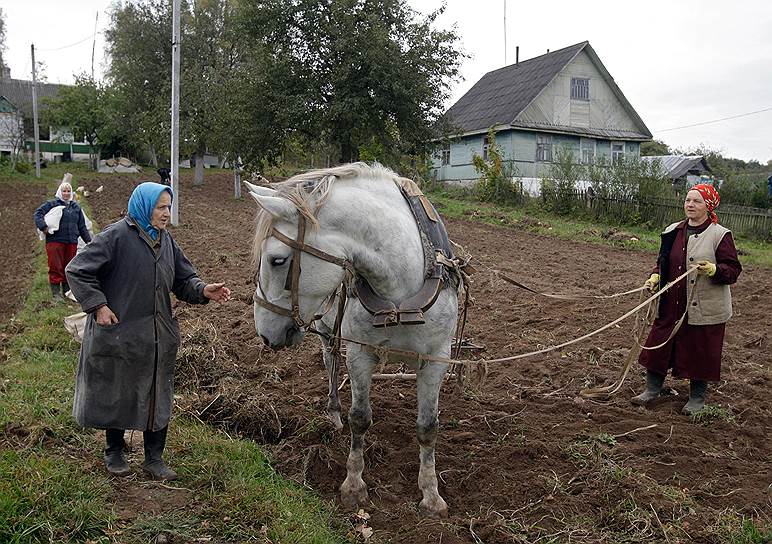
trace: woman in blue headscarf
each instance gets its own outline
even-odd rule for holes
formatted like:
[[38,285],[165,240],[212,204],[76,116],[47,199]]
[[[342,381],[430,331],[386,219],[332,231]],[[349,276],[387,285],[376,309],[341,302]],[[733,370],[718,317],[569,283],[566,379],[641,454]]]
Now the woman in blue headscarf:
[[136,187],[129,200],[127,217],[105,228],[66,268],[69,285],[88,317],[77,368],[73,414],[79,425],[106,430],[105,466],[116,477],[132,474],[123,455],[125,429],[143,430],[145,461],[141,467],[155,479],[172,480],[176,475],[162,459],[173,399],[174,364],[180,340],[179,324],[172,314],[170,293],[189,303],[204,304],[211,300],[225,303],[230,297],[230,290],[221,283],[205,284],[167,230],[171,215],[172,188],[157,183],[145,182]]

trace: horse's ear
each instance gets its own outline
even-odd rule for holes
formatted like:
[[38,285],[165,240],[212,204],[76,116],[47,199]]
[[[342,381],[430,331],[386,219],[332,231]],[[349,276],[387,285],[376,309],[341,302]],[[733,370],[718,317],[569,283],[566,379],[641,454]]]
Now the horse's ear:
[[246,181],[242,182],[247,186],[249,190],[253,195],[268,196],[276,196],[277,191],[273,189],[266,187],[255,185]]
[[251,196],[255,199],[261,208],[276,218],[291,221],[296,220],[298,212],[297,208],[289,201],[281,197],[269,196],[263,196],[250,192]]

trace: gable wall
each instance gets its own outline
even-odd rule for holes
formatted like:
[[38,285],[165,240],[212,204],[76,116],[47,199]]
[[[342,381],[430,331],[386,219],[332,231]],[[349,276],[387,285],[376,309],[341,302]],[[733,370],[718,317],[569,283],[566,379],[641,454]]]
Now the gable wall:
[[[634,131],[640,130],[625,110],[611,88],[606,82],[585,51],[582,51],[572,62],[568,64],[538,97],[517,118],[525,122],[585,128],[612,129]],[[570,100],[571,77],[584,77],[590,79],[590,101]]]

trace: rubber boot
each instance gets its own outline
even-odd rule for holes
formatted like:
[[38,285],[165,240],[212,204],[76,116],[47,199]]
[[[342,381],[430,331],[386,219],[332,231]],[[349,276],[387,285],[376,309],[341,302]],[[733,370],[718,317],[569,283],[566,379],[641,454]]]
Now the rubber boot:
[[104,458],[106,469],[111,475],[121,477],[130,475],[131,471],[124,457],[123,452],[125,446],[124,437],[124,430],[116,429],[106,429],[106,440],[107,446],[104,451]]
[[178,475],[163,462],[162,456],[165,445],[168,426],[158,431],[143,431],[145,460],[142,466],[143,470],[149,474],[155,480],[160,480],[167,481],[176,479]]
[[663,384],[665,379],[665,375],[661,375],[648,370],[647,369],[646,380],[646,389],[640,394],[631,398],[631,403],[635,405],[644,406],[648,405],[654,401],[660,396]]
[[66,301],[67,299],[66,294],[70,289],[70,288],[67,282],[65,282],[61,284],[61,292],[62,296]]
[[52,283],[50,285],[53,300],[56,302],[64,300],[62,296],[60,284]]
[[683,408],[682,413],[690,416],[700,411],[704,408],[707,397],[707,389],[708,385],[706,381],[694,380],[690,380],[690,395],[689,400]]

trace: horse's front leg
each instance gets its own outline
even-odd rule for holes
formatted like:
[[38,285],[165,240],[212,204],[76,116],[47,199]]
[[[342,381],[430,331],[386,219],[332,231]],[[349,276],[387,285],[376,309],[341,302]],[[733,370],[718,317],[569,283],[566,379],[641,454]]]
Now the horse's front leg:
[[[332,342],[322,337],[322,351],[324,364],[328,374],[328,394],[327,411],[328,417],[333,424],[336,430],[342,430],[343,426],[341,419],[341,406],[339,398],[338,384],[340,359],[336,359],[332,353]],[[332,330],[320,320],[316,324],[317,329],[330,335]]]
[[420,464],[418,484],[423,496],[419,506],[422,513],[430,517],[447,517],[448,513],[447,504],[438,492],[438,484],[435,467],[435,448],[438,426],[438,403],[439,393],[447,368],[447,364],[433,363],[424,363],[423,368],[419,368],[417,372],[417,395],[418,405],[417,428],[417,437],[420,448]]
[[352,402],[349,412],[349,423],[351,431],[351,441],[350,450],[347,462],[347,475],[340,489],[342,503],[347,507],[355,510],[360,507],[366,506],[368,499],[367,487],[362,478],[364,466],[364,435],[372,423],[372,412],[370,404],[370,392],[372,380],[372,375],[376,362],[376,358],[359,347],[348,344],[347,349],[347,365],[352,396]]

